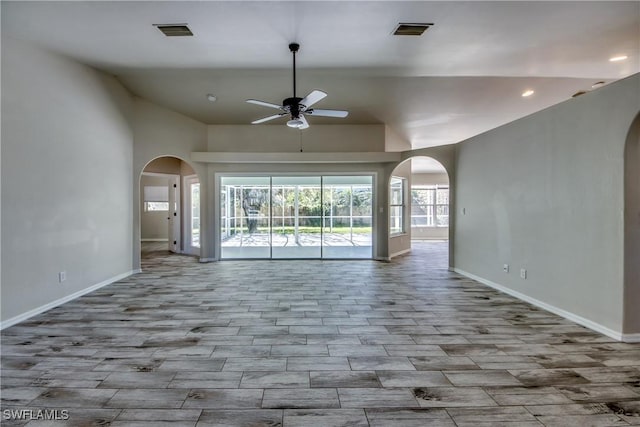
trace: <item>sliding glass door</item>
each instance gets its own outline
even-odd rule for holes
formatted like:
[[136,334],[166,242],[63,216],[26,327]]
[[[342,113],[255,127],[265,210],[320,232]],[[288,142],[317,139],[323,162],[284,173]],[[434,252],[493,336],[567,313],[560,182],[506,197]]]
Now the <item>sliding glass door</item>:
[[372,258],[372,217],[373,209],[372,176],[367,176],[323,176],[324,205],[323,228],[323,254],[325,258]]
[[322,257],[321,244],[321,232],[322,212],[321,195],[321,176],[305,176],[303,177],[272,177],[272,227],[271,231],[272,251],[272,258],[318,258]]
[[266,176],[220,177],[220,213],[221,259],[243,258],[301,259],[316,258],[372,258],[373,179],[371,175],[357,176]]
[[271,204],[270,177],[223,177],[221,181],[221,228],[220,232],[221,238],[221,258],[270,258],[271,251],[270,230]]

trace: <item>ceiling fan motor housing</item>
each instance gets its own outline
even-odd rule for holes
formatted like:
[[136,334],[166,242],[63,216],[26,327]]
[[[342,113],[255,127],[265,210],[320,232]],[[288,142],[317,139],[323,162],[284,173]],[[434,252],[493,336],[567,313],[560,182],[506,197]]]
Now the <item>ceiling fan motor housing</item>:
[[300,114],[301,110],[301,106],[300,101],[304,98],[294,97],[290,97],[283,100],[283,109],[291,114],[293,118],[298,118]]

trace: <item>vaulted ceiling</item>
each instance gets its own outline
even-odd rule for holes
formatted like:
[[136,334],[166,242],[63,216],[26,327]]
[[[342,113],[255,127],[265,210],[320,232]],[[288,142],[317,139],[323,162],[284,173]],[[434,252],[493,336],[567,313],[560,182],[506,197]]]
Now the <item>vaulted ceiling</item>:
[[[246,98],[255,98],[278,104],[292,93],[290,41],[302,45],[297,57],[299,97],[317,88],[330,94],[316,107],[351,111],[347,119],[309,118],[310,125],[338,123],[384,123],[416,148],[455,143],[573,97],[578,90],[590,91],[596,82],[609,83],[640,71],[640,2],[531,2],[323,1],[220,1],[2,2],[2,35],[27,40],[116,76],[132,93],[208,124],[247,124],[274,111],[245,103]],[[399,22],[434,23],[422,36],[393,36],[393,31]],[[165,37],[153,24],[187,23],[194,37]],[[612,62],[609,58],[626,55],[628,59]],[[217,102],[208,102],[206,94],[215,94]],[[535,92],[527,98],[521,95],[527,89]],[[283,125],[284,118],[267,125]]]

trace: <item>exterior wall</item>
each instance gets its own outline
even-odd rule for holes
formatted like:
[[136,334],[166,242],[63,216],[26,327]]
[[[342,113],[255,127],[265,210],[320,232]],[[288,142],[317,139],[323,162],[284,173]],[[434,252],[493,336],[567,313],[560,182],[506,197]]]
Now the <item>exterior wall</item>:
[[[3,326],[10,325],[131,273],[132,223],[132,195],[134,183],[132,172],[133,133],[130,119],[132,104],[131,96],[115,79],[69,59],[26,43],[2,36],[2,282],[1,293]],[[59,272],[66,272],[66,281],[59,282]]]

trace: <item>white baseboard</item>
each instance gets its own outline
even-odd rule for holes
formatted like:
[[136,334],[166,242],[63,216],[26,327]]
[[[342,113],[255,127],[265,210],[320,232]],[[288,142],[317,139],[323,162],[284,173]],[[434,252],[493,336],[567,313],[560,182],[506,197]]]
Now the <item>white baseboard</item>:
[[199,260],[200,263],[206,263],[218,261],[218,259],[214,258],[206,258],[200,257]]
[[141,242],[166,242],[168,245],[168,239],[158,238],[143,238],[142,237]]
[[407,249],[402,250],[394,253],[390,255],[390,259],[395,257],[398,256],[402,255],[411,251],[411,248],[407,248]]
[[[458,268],[453,268],[453,271],[499,291],[519,299],[581,325],[607,336],[618,341],[633,342],[640,342],[640,338],[640,334],[631,334],[623,335],[621,332],[615,331],[607,327],[575,314],[549,304],[499,284],[490,281]],[[627,341],[627,339],[637,339],[638,341]]]
[[633,334],[622,334],[622,341],[628,343],[640,343],[640,333],[637,333]]
[[41,306],[4,321],[0,322],[0,330],[5,329],[58,306],[110,284],[118,281],[137,273],[142,272],[139,268],[125,273],[123,273],[91,286],[64,297]]

